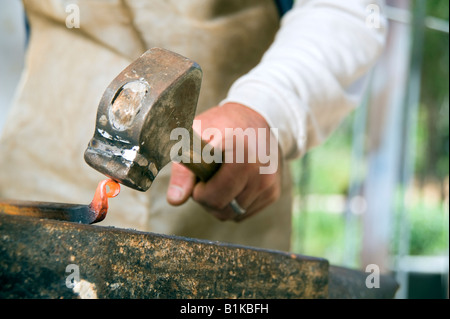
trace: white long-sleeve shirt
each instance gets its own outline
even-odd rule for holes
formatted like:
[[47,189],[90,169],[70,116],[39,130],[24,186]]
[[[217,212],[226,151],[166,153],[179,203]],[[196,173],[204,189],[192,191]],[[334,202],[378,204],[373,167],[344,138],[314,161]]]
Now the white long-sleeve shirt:
[[230,89],[227,98],[220,103],[233,102],[243,104],[259,112],[272,128],[277,128],[279,144],[285,158],[294,158],[299,156],[310,148],[319,144],[339,125],[344,117],[358,105],[364,88],[364,78],[382,51],[385,40],[386,27],[385,20],[376,16],[381,10],[370,11],[374,8],[382,8],[382,1],[368,0],[298,0],[293,8],[283,18],[275,40],[258,65],[251,71],[237,80]]

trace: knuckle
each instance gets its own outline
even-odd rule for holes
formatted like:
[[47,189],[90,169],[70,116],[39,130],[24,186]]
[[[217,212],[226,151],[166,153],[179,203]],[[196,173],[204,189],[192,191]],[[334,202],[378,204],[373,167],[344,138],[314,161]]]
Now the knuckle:
[[208,206],[212,209],[219,212],[224,210],[226,208],[227,204],[227,203],[224,202],[219,200],[217,200],[209,203]]
[[219,212],[225,209],[228,203],[226,203],[223,199],[218,196],[211,197],[207,197],[198,195],[192,197],[195,201],[213,211]]
[[269,196],[268,197],[269,202],[272,203],[273,203],[279,200],[281,195],[281,191],[279,187],[275,187],[271,192]]
[[264,176],[260,179],[259,186],[259,190],[262,191],[268,189],[274,185],[275,181],[275,177],[271,175],[262,175]]
[[222,222],[230,220],[230,216],[227,214],[223,212],[221,212],[211,209],[208,207],[204,206],[206,211],[220,221],[222,221]]
[[216,212],[216,213],[213,214],[214,217],[223,222],[229,220],[229,219],[226,215],[222,214],[220,214]]

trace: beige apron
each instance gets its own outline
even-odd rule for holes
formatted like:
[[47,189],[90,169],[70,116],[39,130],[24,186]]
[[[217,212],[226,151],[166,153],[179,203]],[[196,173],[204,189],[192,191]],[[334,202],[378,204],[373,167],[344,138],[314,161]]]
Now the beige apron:
[[[106,87],[119,72],[147,49],[155,46],[169,49],[191,58],[201,65],[204,75],[198,110],[201,111],[218,104],[225,96],[232,83],[256,65],[272,41],[278,27],[279,20],[273,0],[131,0],[127,1],[109,0],[83,0],[75,1],[53,0],[25,0],[24,4],[31,24],[31,33],[24,74],[0,141],[0,197],[28,200],[89,203],[98,182],[105,177],[92,169],[84,162],[83,155],[88,142],[93,135],[97,106]],[[166,192],[171,167],[166,167],[157,178],[148,192],[142,193],[123,187],[120,196],[110,200],[110,210],[106,219],[102,224],[167,234],[172,234],[289,251],[291,227],[291,196],[288,170],[284,169],[282,199],[260,214],[241,223],[217,221],[192,200],[180,207],[171,207],[166,201]],[[69,3],[76,3],[80,10],[80,28],[66,28],[66,19],[73,11],[65,12]]]

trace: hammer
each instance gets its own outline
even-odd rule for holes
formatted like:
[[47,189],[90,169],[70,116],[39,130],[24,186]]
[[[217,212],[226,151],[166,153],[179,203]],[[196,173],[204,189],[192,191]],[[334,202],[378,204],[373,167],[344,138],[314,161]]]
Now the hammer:
[[[160,170],[172,160],[180,162],[188,168],[203,182],[208,181],[220,167],[221,163],[214,162],[206,163],[202,158],[201,151],[206,144],[192,129],[202,78],[202,71],[199,65],[191,60],[171,51],[159,48],[151,48],[122,71],[105,90],[98,107],[95,132],[85,152],[85,161],[93,168],[114,180],[133,189],[144,192],[149,189]],[[181,148],[182,152],[175,153],[170,151],[178,141],[171,138],[172,130],[182,128],[189,133],[190,146]],[[230,205],[238,215],[245,212],[233,201]]]
[[[104,220],[108,206],[107,199],[117,195],[120,188],[117,182],[143,192],[148,190],[160,170],[172,160],[180,162],[191,170],[202,181],[207,182],[220,167],[221,163],[214,162],[206,163],[202,157],[202,149],[207,145],[192,129],[202,78],[202,71],[198,64],[176,53],[158,48],[153,48],[146,52],[121,72],[106,89],[99,104],[95,132],[85,152],[85,159],[88,164],[111,179],[99,183],[93,201],[88,205],[78,205],[55,203],[9,200],[0,202],[0,213],[40,218],[47,218],[89,224]],[[184,129],[188,136],[189,145],[181,148],[179,153],[170,152],[178,141],[170,137],[174,129]],[[229,204],[238,216],[246,212],[234,200]]]

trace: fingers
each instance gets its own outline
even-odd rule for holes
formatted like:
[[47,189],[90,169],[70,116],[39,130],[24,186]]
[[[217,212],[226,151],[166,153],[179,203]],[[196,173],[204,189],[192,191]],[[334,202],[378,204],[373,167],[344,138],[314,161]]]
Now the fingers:
[[195,184],[195,175],[188,169],[182,165],[178,163],[173,163],[171,176],[167,193],[167,200],[171,205],[178,206],[184,204],[189,198],[192,194]]
[[[194,188],[193,197],[196,201],[203,205],[207,211],[220,220],[224,221],[228,220],[241,221],[256,214],[279,199],[281,190],[280,181],[280,176],[275,174],[262,176],[259,175],[246,177],[245,173],[238,174],[234,173],[229,176],[235,176],[233,180],[226,183],[222,179],[229,173],[225,170],[215,175],[218,184],[222,186],[221,188],[214,188],[217,187],[209,182],[200,184]],[[229,204],[234,198],[238,205],[247,212],[243,215],[238,215]],[[230,165],[229,172],[234,172],[234,166]],[[228,187],[224,187],[225,183]]]
[[242,199],[240,202],[239,198],[244,198],[240,195],[236,198],[237,203],[244,209],[245,209],[246,213],[242,215],[237,215],[235,211],[231,207],[229,204],[224,208],[220,210],[214,209],[204,206],[207,211],[214,216],[220,220],[225,221],[232,220],[236,222],[240,222],[251,217],[255,215],[265,208],[279,199],[280,195],[279,189],[275,186],[258,195],[250,206],[247,207],[242,204]]
[[246,210],[246,214],[239,216],[235,216],[234,220],[238,222],[242,221],[258,213],[265,208],[278,200],[280,196],[280,188],[274,185],[259,195],[254,201]]
[[[251,170],[247,164],[229,163],[224,163],[216,174],[206,183],[200,182],[196,184],[196,180],[194,174],[184,166],[174,162],[172,169],[172,174],[167,195],[168,202],[173,205],[177,206],[182,204],[187,201],[190,196],[207,210],[211,214],[222,221],[230,220],[239,221],[244,220],[256,214],[279,199],[280,195],[281,185],[281,176],[278,172],[274,174],[260,174],[259,170]],[[230,202],[235,199],[241,208],[246,210],[245,214],[241,216],[237,215],[230,205]]]
[[240,194],[245,187],[248,181],[247,176],[244,172],[245,168],[243,165],[236,167],[236,164],[228,164],[224,163],[217,173],[206,183],[198,183],[195,187],[192,195],[193,199],[202,205],[211,213],[220,220],[227,220],[232,218],[233,214],[232,210],[227,209],[229,204],[236,196]]
[[[280,160],[277,140],[273,139],[267,123],[263,117],[256,112],[244,106],[236,104],[227,104],[220,107],[213,108],[196,117],[198,121],[194,121],[193,129],[204,139],[218,148],[223,150],[224,154],[225,162],[212,178],[205,183],[201,182],[196,184],[195,176],[186,168],[178,164],[174,164],[167,197],[169,203],[173,205],[182,205],[190,196],[209,212],[220,220],[233,220],[240,221],[254,215],[278,199],[281,185],[280,172],[278,165]],[[242,216],[238,216],[229,204],[234,200],[247,212]],[[272,156],[267,157],[265,150],[269,150],[269,155],[278,154],[278,161],[272,160]],[[261,133],[261,129],[265,129],[266,134]],[[208,133],[207,129],[215,129]]]

